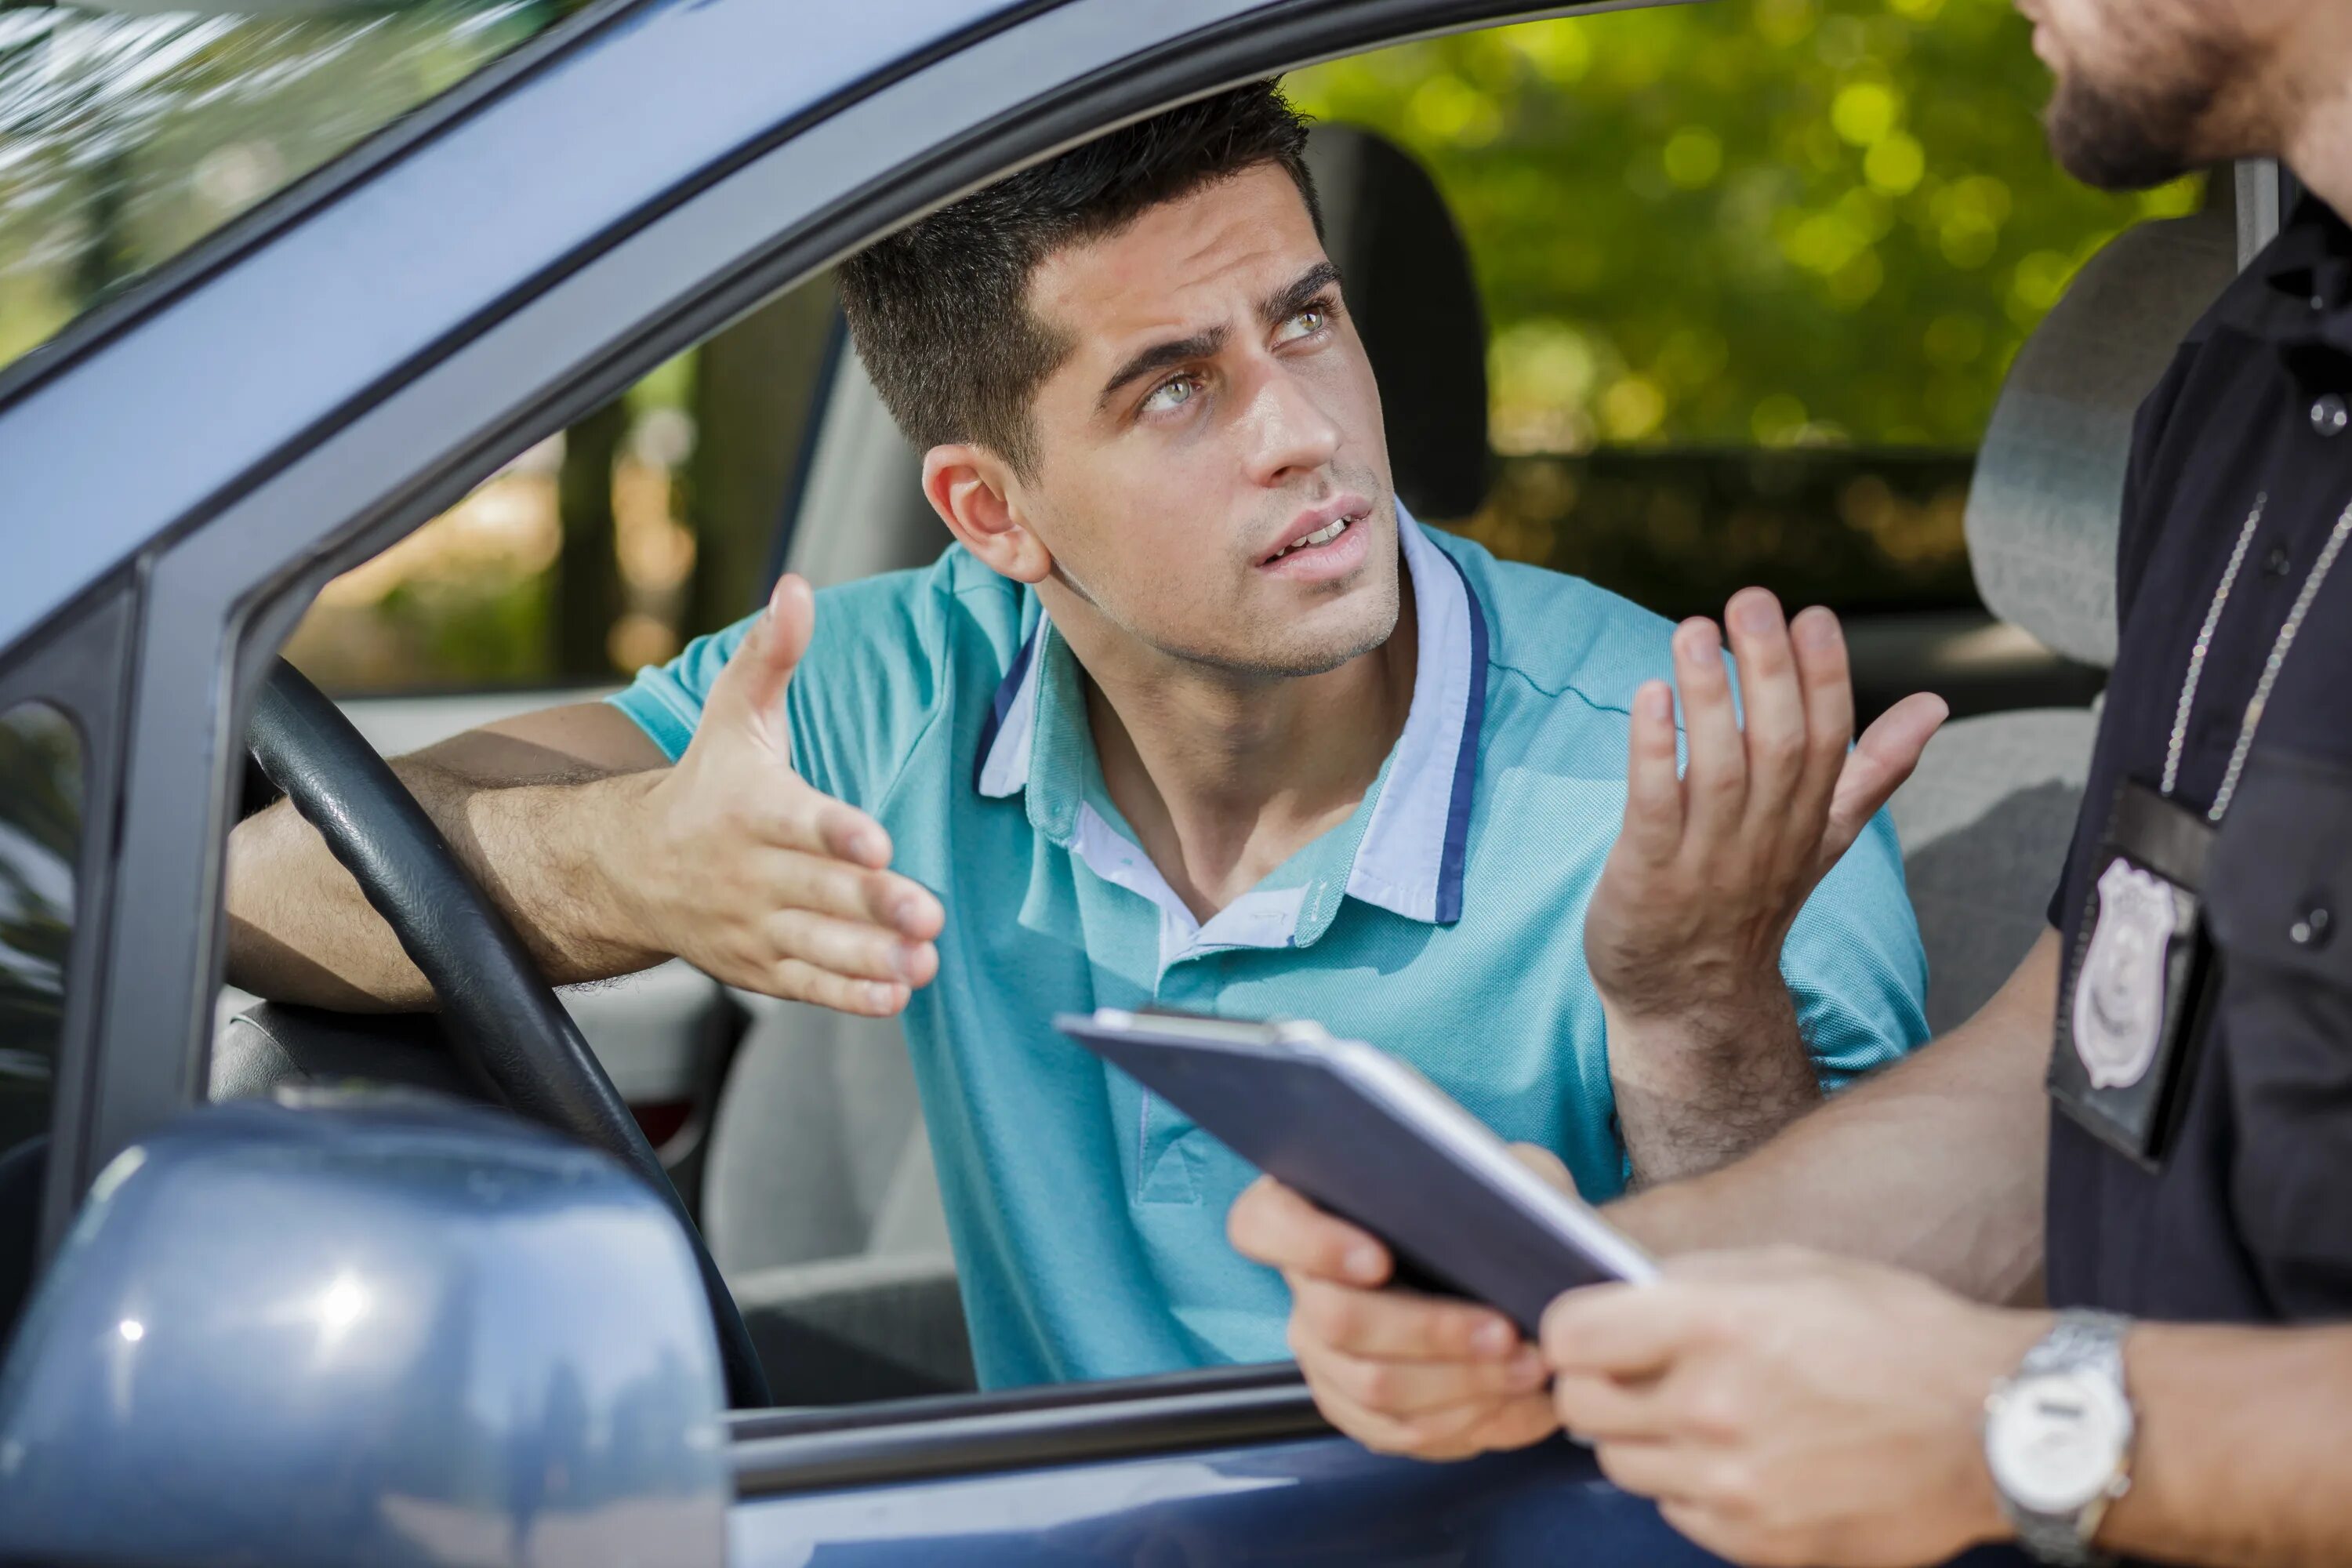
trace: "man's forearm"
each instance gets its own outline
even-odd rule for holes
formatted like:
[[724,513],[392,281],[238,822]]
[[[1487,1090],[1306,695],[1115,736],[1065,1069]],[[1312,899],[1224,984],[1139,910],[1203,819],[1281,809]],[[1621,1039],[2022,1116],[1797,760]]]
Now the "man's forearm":
[[1651,1189],[1612,1206],[1612,1217],[1659,1253],[1789,1242],[1912,1268],[1979,1300],[2025,1300],[2038,1294],[2047,1124],[2041,1086],[2050,1045],[2058,965],[2056,938],[2047,932],[1997,996],[1967,1025],[1807,1116],[1749,1156],[1710,1174]]
[[2097,1539],[2103,1551],[2231,1568],[2266,1568],[2352,1562],[2352,1505],[2343,1487],[2345,1455],[2352,1450],[2352,1328],[2248,1329],[2147,1324],[2135,1328],[2126,1344],[2126,1377],[2139,1417],[2131,1489],[2108,1514]]
[[[631,813],[654,774],[608,772],[591,764],[541,756],[540,773],[568,775],[562,783],[514,783],[470,765],[493,742],[475,736],[470,752],[428,752],[394,763],[396,772],[486,893],[507,914],[549,980],[561,984],[629,973],[666,956],[645,943],[610,857],[633,836]],[[430,988],[315,830],[282,801],[241,825],[231,837],[227,865],[230,983],[272,998],[356,1011],[407,1011],[432,1005]]]
[[1821,1091],[1789,994],[1776,974],[1751,1002],[1669,1019],[1632,1022],[1611,1012],[1609,1036],[1612,1080],[1620,1128],[1631,1159],[1633,1185],[1638,1189],[1702,1174],[1749,1152],[1821,1101]]

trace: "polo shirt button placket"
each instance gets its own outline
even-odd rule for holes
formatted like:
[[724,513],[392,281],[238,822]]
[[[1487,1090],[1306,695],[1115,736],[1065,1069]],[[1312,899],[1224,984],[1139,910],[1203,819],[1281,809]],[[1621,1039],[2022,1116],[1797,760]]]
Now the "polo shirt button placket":
[[2315,432],[2325,438],[2331,438],[2342,433],[2352,419],[2352,411],[2343,395],[2332,392],[2321,395],[2313,405],[2310,411],[2310,419]]

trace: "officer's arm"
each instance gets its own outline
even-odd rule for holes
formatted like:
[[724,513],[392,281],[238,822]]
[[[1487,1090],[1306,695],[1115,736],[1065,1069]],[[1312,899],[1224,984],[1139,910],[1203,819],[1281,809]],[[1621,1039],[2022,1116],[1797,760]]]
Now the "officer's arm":
[[1786,1242],[1896,1264],[1928,1274],[1969,1296],[1997,1301],[2027,1299],[2039,1293],[2047,1130],[2042,1085],[2052,1043],[2061,942],[2047,930],[1999,993],[1965,1025],[1802,1120],[1751,1156],[1711,1174],[1651,1190],[1612,1207],[1612,1217],[1661,1253]]
[[[482,888],[510,919],[551,982],[564,983],[617,975],[677,954],[733,985],[856,1012],[890,1015],[933,975],[942,910],[929,891],[887,869],[892,847],[879,824],[796,776],[784,719],[784,690],[809,637],[814,609],[805,584],[785,578],[773,604],[710,685],[694,739],[675,768],[629,717],[602,703],[557,708],[448,741],[394,765]],[[266,996],[356,1010],[406,1010],[431,1005],[427,986],[317,834],[282,804],[239,826],[228,847],[229,978]]]
[[2097,1542],[2104,1552],[2197,1563],[2281,1565],[2352,1562],[2352,1498],[2344,1486],[2345,1456],[2352,1451],[2352,1328],[2252,1329],[2151,1324],[2134,1328],[2126,1345],[2126,1374],[2138,1419],[2132,1486],[2105,1521]]
[[[2059,942],[2047,931],[2001,990],[1969,1023],[1819,1109],[1744,1159],[1703,1176],[1661,1185],[1610,1206],[1608,1215],[1659,1253],[1789,1242],[1906,1264],[1979,1298],[2011,1300],[2039,1293],[2046,1124],[2041,1086],[2052,1038]],[[1386,1288],[1391,1260],[1374,1238],[1265,1177],[1245,1192],[1228,1219],[1233,1243],[1246,1255],[1282,1270],[1295,1296],[1288,1340],[1325,1414],[1345,1432],[1377,1448],[1439,1458],[1534,1443],[1557,1426],[1539,1360],[1502,1315],[1485,1308]],[[1566,1186],[1557,1159],[1530,1161]]]

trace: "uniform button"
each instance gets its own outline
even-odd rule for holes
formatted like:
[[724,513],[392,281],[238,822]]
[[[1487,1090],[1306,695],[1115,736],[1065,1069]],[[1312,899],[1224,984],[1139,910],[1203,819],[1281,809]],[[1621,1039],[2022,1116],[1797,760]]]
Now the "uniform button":
[[2311,407],[2310,417],[2315,430],[2323,437],[2332,437],[2341,433],[2352,420],[2352,411],[2342,395],[2329,392],[2318,398]]
[[2332,916],[2327,907],[2315,905],[2307,910],[2289,927],[2290,940],[2297,945],[2315,949],[2324,946],[2331,934]]
[[2292,565],[2292,556],[2284,545],[2273,545],[2265,558],[2263,568],[2266,574],[2275,577],[2286,575]]

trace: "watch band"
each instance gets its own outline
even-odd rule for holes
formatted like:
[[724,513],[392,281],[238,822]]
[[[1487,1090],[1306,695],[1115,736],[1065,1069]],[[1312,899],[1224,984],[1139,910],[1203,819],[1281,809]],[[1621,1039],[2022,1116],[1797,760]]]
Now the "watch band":
[[[2083,1310],[2062,1311],[2050,1331],[2029,1351],[2009,1383],[2053,1373],[2086,1369],[2110,1379],[2120,1393],[2126,1390],[2123,1343],[2132,1320],[2117,1314]],[[2017,1531],[2020,1545],[2038,1560],[2069,1568],[2090,1568],[2114,1561],[2091,1544],[2114,1494],[2102,1494],[2081,1510],[2066,1514],[2044,1513],[2018,1505],[1996,1485],[2000,1508]]]

